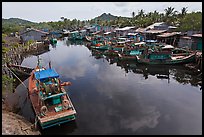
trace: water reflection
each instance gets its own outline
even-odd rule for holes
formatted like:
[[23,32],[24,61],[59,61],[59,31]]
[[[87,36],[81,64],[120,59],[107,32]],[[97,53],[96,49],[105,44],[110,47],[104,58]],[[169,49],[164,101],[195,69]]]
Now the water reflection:
[[[45,66],[46,66],[51,59],[53,68],[59,73],[62,81],[71,81],[73,85],[66,88],[75,108],[77,112],[77,118],[74,123],[68,123],[59,127],[55,127],[42,131],[43,134],[71,134],[75,135],[80,134],[135,134],[202,134],[202,96],[200,91],[198,86],[190,84],[196,81],[196,75],[179,66],[166,66],[152,67],[143,65],[139,65],[134,62],[117,61],[117,57],[104,56],[98,57],[101,53],[89,50],[86,46],[78,44],[74,44],[67,45],[67,41],[59,41],[55,49],[51,48],[49,52],[42,54],[41,57]],[[31,67],[35,67],[38,57],[35,56],[24,59],[22,65],[27,65]],[[21,113],[26,113],[25,116],[33,112],[27,108]],[[184,86],[183,81],[188,82]]]
[[168,84],[170,81],[170,76],[171,74],[172,78],[182,84],[190,84],[193,86],[200,86],[200,89],[202,89],[202,82],[201,84],[202,79],[202,75],[199,75],[202,73],[192,71],[188,69],[182,65],[178,66],[179,65],[149,65],[139,64],[135,62],[137,61],[123,61],[119,60],[117,56],[106,56],[104,55],[104,51],[101,51],[93,49],[91,51],[93,57],[94,55],[95,59],[105,59],[111,64],[109,65],[116,63],[117,65],[118,66],[125,70],[126,73],[131,72],[138,74],[143,74],[144,78],[147,79],[149,75],[157,77],[159,79],[167,79]]

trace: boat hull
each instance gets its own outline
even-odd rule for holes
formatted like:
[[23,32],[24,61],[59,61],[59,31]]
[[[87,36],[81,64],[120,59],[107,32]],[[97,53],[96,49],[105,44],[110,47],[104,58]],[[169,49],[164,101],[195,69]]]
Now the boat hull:
[[[68,99],[69,104],[73,107],[69,109],[65,109],[57,112],[55,111],[55,107],[59,105],[52,106],[48,106],[48,112],[44,115],[42,115],[42,111],[41,110],[43,105],[39,102],[40,98],[38,94],[40,92],[34,92],[37,90],[33,90],[37,88],[36,83],[37,83],[34,76],[34,70],[31,74],[31,75],[29,78],[29,95],[33,109],[35,113],[37,120],[41,127],[43,129],[58,125],[63,124],[61,123],[66,123],[70,121],[72,121],[76,119],[76,112],[72,104],[71,100],[66,92],[60,93],[60,95],[62,95],[67,99]],[[65,91],[64,88],[63,90]],[[57,94],[56,96],[58,96]]]
[[178,59],[172,60],[174,59],[166,60],[154,60],[139,58],[137,55],[137,62],[140,63],[144,64],[157,65],[171,65],[184,64],[192,62],[196,61],[195,60],[195,54],[192,54],[190,55],[180,59]]

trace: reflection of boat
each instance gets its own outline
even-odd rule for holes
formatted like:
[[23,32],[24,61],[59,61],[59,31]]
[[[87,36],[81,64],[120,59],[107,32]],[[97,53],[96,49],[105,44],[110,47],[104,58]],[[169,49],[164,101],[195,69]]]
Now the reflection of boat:
[[70,99],[63,86],[66,86],[72,84],[69,82],[65,82],[61,84],[60,85],[59,75],[53,68],[46,69],[38,65],[32,72],[30,77],[29,78],[29,96],[37,119],[42,128],[42,129],[50,127],[55,125],[59,125],[66,122],[70,121],[75,120],[76,111]]
[[137,59],[138,58],[134,55],[132,55],[122,54],[118,53],[120,61],[121,60],[129,60],[136,61]]
[[155,53],[151,53],[143,55],[137,56],[137,59],[138,63],[149,64],[155,65],[162,64],[166,65],[166,64],[170,65],[170,64],[174,65],[172,64],[183,64],[193,62],[195,59],[195,53],[191,53],[190,55],[184,56],[173,56],[171,53],[167,52],[153,52]]
[[137,57],[135,56],[140,55],[143,53],[139,50],[131,50],[129,51],[125,51],[125,52],[120,54],[119,52],[118,56],[119,54],[119,59],[122,60],[129,60],[136,61],[137,59]]

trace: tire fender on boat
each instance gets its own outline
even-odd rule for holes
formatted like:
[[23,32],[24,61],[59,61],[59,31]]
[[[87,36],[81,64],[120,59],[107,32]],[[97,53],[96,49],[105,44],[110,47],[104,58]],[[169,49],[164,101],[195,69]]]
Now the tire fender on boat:
[[34,93],[38,91],[38,89],[36,87],[32,89],[32,93]]
[[42,106],[41,108],[41,112],[43,115],[47,115],[45,114],[49,111],[48,110],[46,106]]
[[66,109],[70,108],[69,107],[69,101],[66,99],[64,99],[62,105],[63,103],[63,108]]

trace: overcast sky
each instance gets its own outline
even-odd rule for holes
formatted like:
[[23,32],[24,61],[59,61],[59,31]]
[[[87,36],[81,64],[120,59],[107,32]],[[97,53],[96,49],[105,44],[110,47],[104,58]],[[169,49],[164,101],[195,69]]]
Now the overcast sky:
[[175,8],[175,10],[180,11],[182,7],[188,7],[188,12],[197,11],[202,11],[202,2],[2,2],[2,17],[7,19],[12,17],[15,18],[19,18],[24,19],[35,22],[54,21],[59,21],[61,16],[65,17],[69,19],[73,19],[75,18],[80,20],[84,20],[91,19],[100,15],[103,13],[110,13],[117,16],[131,17],[131,13],[134,11],[137,14],[139,10],[144,9],[145,13],[156,10],[159,12],[164,12],[164,8],[165,9],[170,6]]

